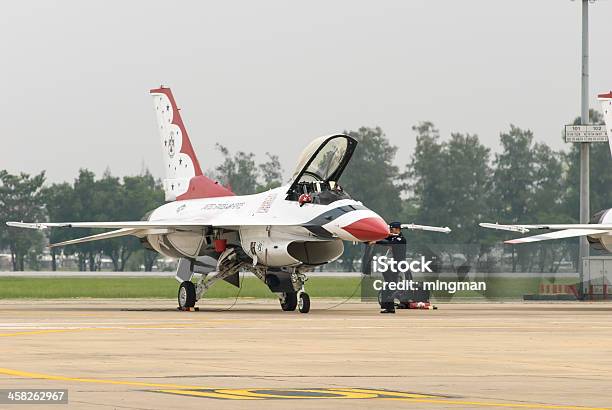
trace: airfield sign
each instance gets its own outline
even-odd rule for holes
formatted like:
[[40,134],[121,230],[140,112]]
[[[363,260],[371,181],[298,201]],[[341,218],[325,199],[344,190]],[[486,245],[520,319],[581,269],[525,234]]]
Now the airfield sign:
[[565,125],[565,142],[608,142],[608,137],[605,125]]

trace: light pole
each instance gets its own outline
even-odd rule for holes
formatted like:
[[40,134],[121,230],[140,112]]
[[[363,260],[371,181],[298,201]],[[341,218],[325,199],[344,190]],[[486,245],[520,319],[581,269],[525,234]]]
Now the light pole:
[[[589,77],[588,59],[589,51],[588,26],[589,17],[588,10],[590,0],[582,0],[582,57],[581,90],[581,124],[586,125],[590,123],[589,112],[589,93],[588,89]],[[589,163],[590,151],[588,142],[580,142],[580,223],[585,224],[589,223],[590,215],[590,186]],[[584,269],[583,258],[589,256],[589,245],[585,236],[580,237],[579,256],[579,275],[580,279],[579,284],[579,297],[583,298]]]

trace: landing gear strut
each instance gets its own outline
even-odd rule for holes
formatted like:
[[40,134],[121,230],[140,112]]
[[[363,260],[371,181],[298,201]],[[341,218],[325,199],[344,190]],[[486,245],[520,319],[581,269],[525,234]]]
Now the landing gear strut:
[[187,308],[191,308],[195,306],[196,300],[196,294],[195,285],[190,281],[183,281],[179,287],[178,296],[178,300],[179,308],[183,309]]

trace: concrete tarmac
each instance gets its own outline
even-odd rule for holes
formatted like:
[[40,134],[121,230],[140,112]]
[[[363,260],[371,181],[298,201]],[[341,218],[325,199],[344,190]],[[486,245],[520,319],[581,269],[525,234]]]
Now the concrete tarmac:
[[[5,300],[0,302],[0,389],[68,389],[69,404],[51,408],[106,409],[313,409],[396,408],[419,409],[529,408],[536,409],[612,408],[612,303],[508,303],[438,304],[439,310],[403,310],[394,315],[380,315],[375,304],[353,302],[334,307],[339,301],[314,299],[311,313],[282,312],[276,302],[241,298],[233,307],[232,300],[205,300],[199,312],[177,312],[174,300]],[[47,404],[12,406],[0,404],[0,408],[47,408]]]

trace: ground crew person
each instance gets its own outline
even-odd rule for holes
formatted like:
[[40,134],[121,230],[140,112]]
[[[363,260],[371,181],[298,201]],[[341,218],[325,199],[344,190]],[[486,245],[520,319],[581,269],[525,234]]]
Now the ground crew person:
[[[401,222],[393,222],[389,224],[390,230],[390,235],[385,239],[375,242],[370,242],[371,245],[375,244],[379,245],[390,246],[393,258],[397,262],[405,260],[406,256],[406,240],[401,231]],[[394,291],[383,288],[381,291],[380,303],[381,309],[381,313],[395,313],[394,295]],[[392,272],[390,268],[385,272],[383,272],[383,278],[385,283],[394,282],[398,282],[398,272]]]

